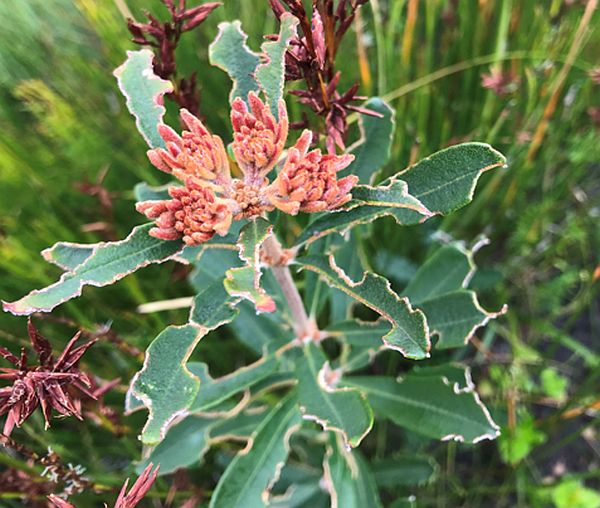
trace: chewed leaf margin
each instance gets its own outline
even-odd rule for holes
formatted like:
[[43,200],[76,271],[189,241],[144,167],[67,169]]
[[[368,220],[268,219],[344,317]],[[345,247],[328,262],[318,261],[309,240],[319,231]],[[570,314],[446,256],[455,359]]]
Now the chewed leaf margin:
[[261,47],[266,61],[260,64],[257,68],[255,74],[257,80],[260,86],[266,95],[271,112],[277,119],[278,115],[278,106],[279,100],[283,98],[284,85],[285,81],[285,55],[291,39],[296,36],[296,31],[299,20],[288,12],[282,15],[280,20],[281,26],[279,35],[277,40],[264,42]]
[[[39,290],[34,290],[19,300],[12,302],[2,302],[4,310],[15,315],[29,315],[35,312],[49,312],[59,305],[71,299],[81,295],[83,287],[87,285],[101,287],[112,284],[128,275],[150,264],[161,263],[176,257],[183,247],[182,242],[158,240],[148,234],[152,224],[148,224],[135,227],[125,239],[115,242],[104,242],[93,245],[93,252],[81,263],[72,270],[64,273],[56,283]],[[121,249],[125,250],[130,249],[124,256],[113,259],[109,258],[118,254]],[[140,244],[140,251],[133,250],[136,244]],[[99,264],[99,260],[106,258],[105,265]],[[105,274],[102,269],[107,266],[111,268]],[[129,260],[129,265],[123,262]]]
[[406,357],[413,359],[421,359],[428,358],[431,346],[429,329],[425,315],[420,310],[412,308],[408,298],[402,298],[392,290],[390,282],[382,276],[369,272],[365,272],[362,279],[357,282],[353,281],[336,265],[334,256],[330,254],[329,258],[322,256],[306,256],[295,260],[301,269],[306,269],[317,273],[331,284],[366,306],[378,313],[392,324],[392,329],[381,339],[387,348],[398,351]]
[[242,30],[240,20],[230,22],[221,22],[218,27],[218,34],[209,47],[209,59],[210,63],[226,72],[230,77],[233,83],[230,95],[230,102],[239,97],[246,101],[250,91],[257,91],[259,87],[254,75],[257,67],[260,63],[260,56],[249,48],[246,43],[248,38],[247,34]]
[[158,133],[157,126],[161,122],[166,110],[163,104],[164,95],[173,91],[173,86],[171,82],[163,79],[154,74],[152,64],[154,56],[150,49],[143,49],[136,51],[127,51],[127,60],[112,73],[117,79],[120,90],[125,97],[127,106],[131,114],[135,117],[138,130],[151,148],[164,147],[164,142]]

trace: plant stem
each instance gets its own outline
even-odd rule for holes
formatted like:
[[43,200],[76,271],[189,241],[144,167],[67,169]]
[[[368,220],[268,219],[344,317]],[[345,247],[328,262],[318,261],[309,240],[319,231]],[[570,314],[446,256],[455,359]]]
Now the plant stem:
[[302,339],[311,333],[313,327],[307,314],[301,297],[288,267],[285,263],[285,255],[281,245],[273,234],[263,244],[264,251],[269,261],[269,265],[281,289],[293,317],[293,326],[297,338]]

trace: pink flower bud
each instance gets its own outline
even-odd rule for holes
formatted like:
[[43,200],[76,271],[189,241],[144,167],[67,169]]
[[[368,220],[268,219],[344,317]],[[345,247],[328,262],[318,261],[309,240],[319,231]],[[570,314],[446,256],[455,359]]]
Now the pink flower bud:
[[250,112],[243,100],[239,97],[235,99],[232,105],[231,120],[234,133],[233,150],[237,161],[244,174],[247,183],[260,184],[264,178],[277,162],[284,148],[288,132],[288,120],[284,100],[279,101],[279,123],[274,117],[267,106],[254,92],[250,92],[248,99],[250,106]]
[[317,212],[333,209],[343,205],[351,199],[350,191],[359,179],[353,175],[345,177],[338,181],[336,173],[349,165],[354,157],[350,155],[323,155],[320,150],[308,151],[312,137],[311,131],[306,130],[297,141],[296,145],[288,150],[288,156],[282,171],[270,187],[268,193],[274,206],[287,213],[294,215],[299,211],[308,212]]

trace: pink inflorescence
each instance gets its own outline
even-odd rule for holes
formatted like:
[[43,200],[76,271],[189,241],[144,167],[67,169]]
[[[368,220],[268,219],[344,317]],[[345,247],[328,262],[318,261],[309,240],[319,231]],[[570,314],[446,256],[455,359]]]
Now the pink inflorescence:
[[187,245],[198,245],[211,239],[215,234],[224,235],[228,232],[232,221],[254,217],[277,208],[286,213],[294,215],[300,212],[318,212],[339,207],[351,199],[350,191],[358,179],[353,175],[337,180],[337,172],[347,167],[354,158],[350,155],[323,155],[320,150],[309,151],[312,136],[309,130],[304,131],[294,147],[290,148],[287,158],[279,175],[270,183],[267,176],[281,158],[288,135],[288,119],[284,101],[278,103],[278,121],[266,105],[254,92],[250,92],[248,99],[249,108],[241,98],[234,99],[231,115],[234,136],[232,150],[237,164],[242,173],[242,178],[232,178],[227,153],[221,138],[210,133],[200,120],[183,108],[180,113],[183,124],[188,128],[180,135],[165,124],[158,127],[166,148],[149,149],[148,156],[153,165],[183,182],[184,186],[174,186],[169,189],[170,199],[139,202],[136,207],[139,212],[156,221],[149,235],[166,240],[182,239]]

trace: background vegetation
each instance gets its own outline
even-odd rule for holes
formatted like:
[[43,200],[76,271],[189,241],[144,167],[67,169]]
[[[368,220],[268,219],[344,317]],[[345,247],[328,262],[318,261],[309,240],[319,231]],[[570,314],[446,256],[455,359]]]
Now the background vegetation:
[[[389,173],[448,144],[468,140],[488,141],[508,156],[510,168],[483,177],[474,203],[446,219],[415,228],[392,229],[386,218],[375,226],[380,230],[362,254],[369,263],[401,285],[437,239],[449,237],[472,243],[483,233],[492,241],[476,257],[481,270],[476,283],[489,310],[508,302],[509,312],[457,353],[469,366],[503,433],[499,441],[470,446],[453,443],[433,443],[393,428],[377,428],[377,438],[365,444],[374,460],[387,449],[426,456],[436,467],[400,471],[393,492],[417,496],[419,506],[523,506],[600,507],[599,377],[600,279],[600,87],[588,73],[599,65],[600,15],[594,1],[430,0],[372,0],[362,8],[357,30],[348,34],[339,65],[347,86],[359,80],[362,94],[385,96],[395,108],[398,124]],[[145,145],[126,109],[112,73],[133,46],[126,28],[126,16],[142,19],[142,8],[165,14],[157,0],[27,0],[0,3],[0,298],[10,300],[53,281],[59,272],[41,260],[38,252],[59,240],[90,242],[123,237],[142,217],[133,211],[133,186],[142,179],[156,185],[163,180],[145,158]],[[76,326],[103,338],[85,360],[102,379],[122,378],[121,384],[108,396],[107,403],[120,412],[127,383],[142,361],[139,353],[167,324],[185,321],[185,310],[142,315],[135,310],[139,304],[192,294],[181,267],[174,264],[148,268],[109,288],[85,290],[82,299],[64,305],[50,317],[39,316],[38,325],[59,349]],[[64,463],[82,464],[90,477],[110,491],[121,485],[141,447],[136,438],[143,416],[124,417],[120,434],[106,418],[94,424],[55,420],[47,433],[39,414],[13,436],[42,455],[50,444]],[[226,0],[197,31],[185,34],[177,57],[183,75],[197,69],[202,91],[201,110],[210,127],[228,139],[227,75],[207,64],[207,49],[219,21],[240,18],[256,49],[263,34],[277,31],[266,0]],[[216,374],[227,372],[252,356],[234,337],[222,332],[206,341],[199,355]],[[13,349],[26,344],[25,319],[1,314],[0,342]],[[192,481],[209,493],[215,484],[210,465],[220,458],[210,456],[207,465],[191,470]],[[28,471],[32,467],[8,450],[0,451],[0,468]],[[500,91],[482,87],[482,73],[503,72],[505,87]],[[162,478],[152,493],[164,499],[170,484]],[[19,496],[0,487],[1,505]],[[93,504],[85,494],[79,498],[82,507]],[[300,110],[291,97],[291,115]],[[392,372],[402,366],[382,362]]]

